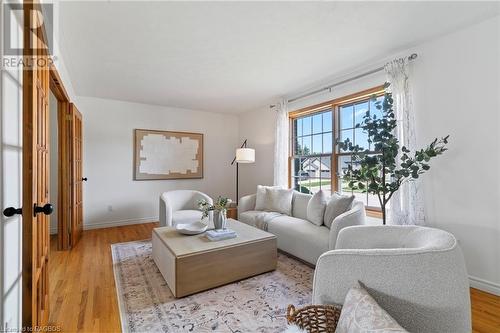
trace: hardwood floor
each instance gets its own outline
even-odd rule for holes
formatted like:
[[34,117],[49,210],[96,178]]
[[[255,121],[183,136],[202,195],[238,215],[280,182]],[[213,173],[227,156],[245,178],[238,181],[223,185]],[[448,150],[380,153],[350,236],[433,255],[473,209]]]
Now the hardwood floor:
[[[51,243],[50,272],[50,325],[60,326],[63,332],[120,332],[121,328],[113,272],[110,244],[150,238],[152,229],[158,224],[152,223],[120,227],[85,231],[78,245],[71,251],[57,251],[57,242],[52,238]],[[473,333],[500,333],[500,297],[489,294],[475,289],[471,289],[473,328]]]
[[57,251],[57,242],[51,239],[51,251],[49,272],[50,290],[49,300],[50,304],[50,325],[60,326],[63,332],[121,332],[120,318],[115,288],[110,245],[114,243],[124,242],[151,238],[151,231],[157,224],[149,223],[129,226],[84,231],[81,239],[75,248],[70,251]]

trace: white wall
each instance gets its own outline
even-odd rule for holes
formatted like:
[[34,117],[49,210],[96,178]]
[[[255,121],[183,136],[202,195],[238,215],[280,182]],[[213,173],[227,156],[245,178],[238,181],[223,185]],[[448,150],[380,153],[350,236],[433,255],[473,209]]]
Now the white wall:
[[268,105],[258,110],[241,114],[239,118],[239,129],[240,143],[247,139],[248,147],[255,149],[255,163],[249,164],[239,164],[240,175],[239,178],[240,191],[240,198],[245,195],[255,193],[257,185],[273,185],[273,179],[274,143],[274,130],[276,122],[275,111],[270,109]]
[[[472,285],[500,295],[500,179],[498,175],[500,146],[499,128],[500,96],[500,65],[500,19],[497,17],[401,52],[397,56],[418,52],[418,59],[412,63],[412,78],[418,142],[422,145],[437,137],[450,134],[450,150],[443,156],[433,161],[431,171],[423,177],[426,202],[426,218],[429,225],[450,231],[458,238],[464,252]],[[257,184],[272,182],[274,129],[265,112],[258,110],[240,115],[240,135],[252,141],[259,140],[266,142],[270,148],[262,150],[259,159],[265,162],[253,170],[251,164],[242,171],[241,178],[247,178],[244,192],[253,193]],[[339,87],[327,94],[320,94],[289,105],[290,111],[376,86],[384,82],[386,77],[381,73]],[[363,67],[359,72],[379,66],[381,63]]]
[[57,117],[58,109],[58,101],[52,92],[50,92],[49,100],[50,144],[50,150],[49,154],[50,158],[50,196],[49,194],[50,201],[54,207],[54,210],[50,216],[50,234],[57,234],[58,216],[58,177],[58,121]]
[[[84,229],[145,221],[158,219],[158,206],[159,196],[162,192],[175,189],[196,189],[215,197],[221,195],[235,198],[235,169],[230,165],[238,143],[238,121],[236,116],[141,104],[94,98],[78,97],[76,104],[83,115],[83,133],[84,137],[83,156],[84,160],[83,175],[89,179],[84,184]],[[136,128],[195,132],[204,133],[204,178],[189,180],[165,180],[133,181],[133,132]]]
[[418,48],[419,58],[414,67],[414,97],[418,129],[418,139],[422,145],[433,137],[450,134],[450,151],[433,162],[431,172],[424,178],[426,205],[426,214],[429,224],[453,232],[459,240],[465,255],[469,272],[474,285],[500,294],[500,178],[498,174],[500,167],[500,138],[499,134],[500,90],[500,18],[497,17],[426,44]]

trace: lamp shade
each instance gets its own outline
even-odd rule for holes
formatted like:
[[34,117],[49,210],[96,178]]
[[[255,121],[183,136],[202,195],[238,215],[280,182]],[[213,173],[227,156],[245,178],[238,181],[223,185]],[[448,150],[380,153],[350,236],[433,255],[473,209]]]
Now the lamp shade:
[[251,148],[240,148],[236,150],[236,162],[239,163],[251,163],[255,162],[255,150]]

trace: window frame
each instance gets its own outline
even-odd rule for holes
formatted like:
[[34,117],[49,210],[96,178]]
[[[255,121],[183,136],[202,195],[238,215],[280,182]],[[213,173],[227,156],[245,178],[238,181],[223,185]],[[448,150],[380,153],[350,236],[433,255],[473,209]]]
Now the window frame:
[[[330,156],[331,160],[330,174],[331,188],[331,192],[339,190],[339,180],[338,163],[339,157],[353,155],[348,152],[340,152],[338,145],[335,144],[336,139],[340,137],[340,130],[339,113],[340,107],[366,100],[369,101],[373,95],[377,97],[383,96],[385,92],[384,84],[352,94],[310,106],[293,111],[289,113],[289,146],[288,171],[289,171],[288,184],[291,189],[293,182],[292,165],[294,158],[300,158],[304,155],[295,155],[294,146],[295,139],[294,134],[293,123],[296,119],[324,112],[331,109],[332,111],[332,153],[328,154],[315,154],[307,155],[307,157],[326,157]],[[367,216],[380,217],[381,211],[380,207],[366,206]]]

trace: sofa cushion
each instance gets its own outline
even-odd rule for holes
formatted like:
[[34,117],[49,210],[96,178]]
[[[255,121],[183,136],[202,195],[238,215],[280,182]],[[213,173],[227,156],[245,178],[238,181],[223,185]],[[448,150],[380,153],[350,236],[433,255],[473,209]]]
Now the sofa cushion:
[[268,231],[277,236],[278,248],[290,254],[315,265],[318,257],[329,249],[329,229],[324,226],[317,226],[305,220],[284,215],[273,219],[268,224]]
[[355,333],[378,332],[405,333],[409,333],[403,328],[383,309],[377,303],[364,288],[358,286],[349,290],[345,299],[335,333]]
[[307,207],[307,220],[311,222],[316,225],[321,226],[323,223],[325,210],[328,198],[326,194],[323,190],[319,190],[321,191],[316,192],[309,201]]
[[292,207],[293,189],[288,189],[266,188],[266,195],[270,200],[267,207],[269,211],[276,212],[287,215],[292,215]]
[[271,193],[267,191],[267,189],[280,188],[276,186],[267,186],[259,185],[257,186],[256,197],[255,210],[258,211],[265,211],[269,210],[269,203],[271,199],[270,197]]
[[334,219],[339,215],[344,213],[350,209],[354,200],[354,195],[341,195],[337,193],[333,193],[326,207],[324,217],[324,223],[329,229],[332,224]]
[[179,210],[172,213],[172,225],[175,226],[178,224],[187,224],[197,222],[201,220],[202,216],[202,212],[198,210]]
[[312,197],[313,196],[309,194],[305,194],[297,191],[294,191],[292,203],[292,216],[298,218],[302,219],[307,220],[307,208],[309,201]]

